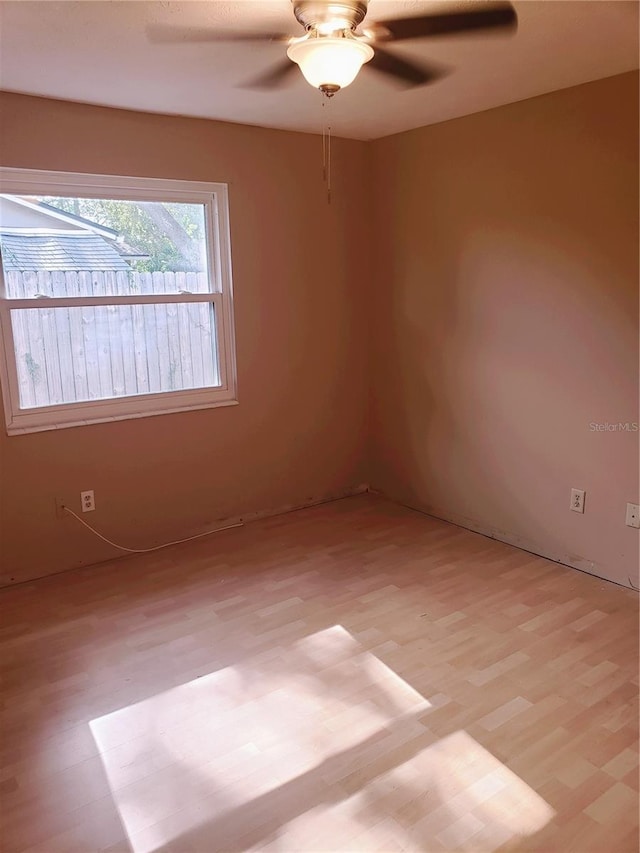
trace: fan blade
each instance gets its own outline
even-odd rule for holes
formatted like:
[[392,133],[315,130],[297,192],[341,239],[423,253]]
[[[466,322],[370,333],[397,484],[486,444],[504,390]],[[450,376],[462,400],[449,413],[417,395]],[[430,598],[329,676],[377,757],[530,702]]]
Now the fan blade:
[[291,73],[297,69],[297,65],[287,58],[280,63],[274,66],[268,71],[243,85],[243,88],[270,89],[276,88],[284,84]]
[[288,34],[278,33],[223,30],[215,30],[208,28],[193,28],[156,25],[147,28],[147,36],[152,43],[168,44],[175,43],[202,43],[248,41],[283,42],[288,42],[293,37]]
[[445,68],[432,65],[427,66],[410,62],[376,46],[374,57],[364,66],[391,76],[410,86],[417,86],[435,82],[448,73]]
[[449,35],[491,29],[513,30],[517,28],[517,15],[511,3],[499,3],[474,11],[466,11],[436,14],[419,17],[389,20],[377,22],[370,28],[376,38],[384,40],[402,40],[425,37]]

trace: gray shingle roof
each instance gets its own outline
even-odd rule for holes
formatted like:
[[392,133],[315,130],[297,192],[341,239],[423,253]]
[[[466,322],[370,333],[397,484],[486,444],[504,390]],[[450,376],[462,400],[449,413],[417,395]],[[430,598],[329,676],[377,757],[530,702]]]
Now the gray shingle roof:
[[0,239],[3,266],[7,270],[129,270],[130,266],[109,242],[97,234],[59,234],[43,235],[1,234]]

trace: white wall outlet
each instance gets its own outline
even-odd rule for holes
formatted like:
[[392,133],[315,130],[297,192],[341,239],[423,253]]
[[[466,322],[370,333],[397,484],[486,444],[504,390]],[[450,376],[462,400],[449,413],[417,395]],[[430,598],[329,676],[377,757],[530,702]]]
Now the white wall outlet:
[[81,492],[80,496],[81,502],[81,508],[83,513],[93,511],[95,510],[95,498],[93,490],[89,490]]
[[630,527],[636,528],[640,528],[640,505],[637,504],[627,503],[626,508],[626,519],[625,524]]
[[584,513],[585,491],[578,489],[571,489],[571,501],[570,506],[571,510],[580,513]]

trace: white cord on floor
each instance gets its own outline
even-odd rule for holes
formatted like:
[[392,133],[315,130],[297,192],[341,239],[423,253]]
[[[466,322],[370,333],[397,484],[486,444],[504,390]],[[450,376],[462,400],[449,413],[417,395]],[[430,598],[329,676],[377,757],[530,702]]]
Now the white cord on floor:
[[149,548],[130,548],[117,544],[100,533],[68,507],[63,505],[62,509],[74,517],[79,522],[102,540],[117,549],[131,553],[147,553],[207,536],[222,531],[244,526],[242,522],[225,526],[209,531]]

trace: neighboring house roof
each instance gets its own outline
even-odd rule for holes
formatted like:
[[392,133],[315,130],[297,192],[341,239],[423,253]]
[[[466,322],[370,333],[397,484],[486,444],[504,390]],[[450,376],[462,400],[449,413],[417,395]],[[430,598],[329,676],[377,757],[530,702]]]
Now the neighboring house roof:
[[7,270],[53,270],[57,271],[114,270],[130,270],[130,266],[120,254],[100,235],[88,233],[52,233],[50,234],[36,234],[24,235],[13,233],[4,233],[1,237],[3,266]]
[[4,268],[8,270],[79,270],[130,270],[128,261],[149,257],[124,243],[116,230],[106,227],[80,216],[62,211],[48,204],[13,195],[3,194],[0,198],[0,238]]

